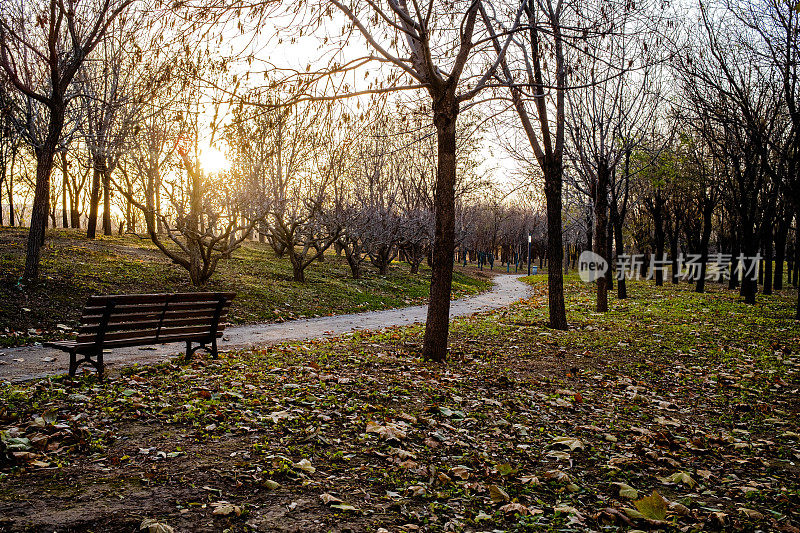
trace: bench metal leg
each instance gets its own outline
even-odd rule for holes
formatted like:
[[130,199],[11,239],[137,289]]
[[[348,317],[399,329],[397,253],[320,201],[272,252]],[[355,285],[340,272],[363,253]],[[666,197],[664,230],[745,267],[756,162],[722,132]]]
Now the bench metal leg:
[[97,370],[98,379],[101,383],[103,381],[104,369],[103,354],[102,349],[96,357],[96,362],[95,366]]
[[200,343],[196,346],[192,347],[192,341],[186,341],[186,361],[189,361],[194,353],[202,349],[209,353],[213,358],[217,358],[218,354],[216,338],[211,339],[211,347],[208,346],[207,343]]
[[76,359],[76,352],[74,351],[70,351],[69,353],[70,357],[69,370],[69,376],[74,377],[76,373],[78,365],[78,363]]
[[96,369],[99,381],[103,381],[104,368],[103,355],[102,351],[96,354],[94,360],[90,354],[84,355],[82,359],[78,360],[76,351],[70,351],[69,376],[75,377],[78,367],[83,363],[89,363]]

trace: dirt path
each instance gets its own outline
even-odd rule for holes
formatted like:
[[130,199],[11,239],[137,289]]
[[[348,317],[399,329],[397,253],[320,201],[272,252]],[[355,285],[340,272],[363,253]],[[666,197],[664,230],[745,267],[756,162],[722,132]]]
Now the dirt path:
[[[392,326],[400,326],[423,322],[426,318],[427,306],[415,306],[405,308],[299,320],[281,323],[259,324],[228,328],[220,346],[223,350],[273,344],[277,343],[339,335],[356,330],[374,330]],[[28,346],[18,348],[0,349],[0,381],[18,382],[66,373],[68,354],[39,346]],[[450,316],[457,317],[503,307],[527,296],[529,287],[518,279],[519,275],[501,274],[494,277],[492,289],[479,295],[463,298],[452,302]],[[184,349],[182,342],[152,347],[116,349],[104,355],[106,365],[109,370],[135,364],[153,364],[173,357]]]

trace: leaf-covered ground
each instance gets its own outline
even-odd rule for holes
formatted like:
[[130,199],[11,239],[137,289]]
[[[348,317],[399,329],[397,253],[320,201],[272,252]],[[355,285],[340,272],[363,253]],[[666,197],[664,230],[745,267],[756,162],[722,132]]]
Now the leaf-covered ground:
[[[41,264],[41,282],[35,287],[21,289],[18,284],[23,268],[27,229],[0,227],[0,346],[15,346],[68,337],[76,326],[87,297],[93,294],[105,294],[192,291],[186,271],[168,260],[149,240],[127,235],[87,239],[81,230],[49,230]],[[428,296],[430,272],[423,264],[421,274],[411,274],[408,264],[394,262],[387,275],[382,276],[366,262],[362,279],[353,280],[345,259],[329,250],[323,262],[316,262],[307,269],[307,283],[292,282],[291,267],[287,258],[277,258],[268,244],[248,242],[227,260],[221,261],[205,290],[237,291],[228,319],[234,323],[259,323],[399,307],[424,303]],[[453,295],[457,297],[487,290],[490,285],[486,275],[470,269],[460,269],[454,276]]]
[[421,327],[394,329],[379,333],[223,355],[219,360],[198,359],[188,364],[130,369],[101,386],[91,377],[42,381],[2,390],[0,406],[4,463],[0,475],[0,530],[135,531],[144,523],[152,531],[235,531],[606,531],[629,530],[700,531],[800,531],[800,450],[798,422],[800,327],[792,317],[793,292],[762,298],[751,308],[727,290],[712,285],[710,294],[695,295],[690,288],[634,283],[629,301],[613,303],[608,315],[593,314],[591,288],[573,280],[568,283],[570,331],[560,332],[546,328],[545,277],[534,277],[534,297],[509,309],[454,322],[450,362],[443,366],[420,361]]

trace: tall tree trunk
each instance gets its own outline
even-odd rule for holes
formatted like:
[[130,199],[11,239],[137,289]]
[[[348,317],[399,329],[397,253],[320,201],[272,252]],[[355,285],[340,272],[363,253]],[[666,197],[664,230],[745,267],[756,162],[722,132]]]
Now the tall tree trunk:
[[587,230],[586,235],[586,240],[585,249],[594,251],[594,238],[593,240],[594,229],[593,225],[590,223]]
[[[155,207],[156,213],[162,213],[161,208],[161,180],[160,176],[156,180],[154,184],[155,194]],[[163,219],[159,216],[156,220],[156,230],[159,235],[163,234],[165,232]]]
[[126,231],[130,233],[135,233],[136,229],[135,224],[135,220],[134,216],[133,207],[130,202],[125,202],[125,217]]
[[12,162],[11,171],[8,179],[7,188],[7,193],[9,205],[9,224],[11,227],[15,226],[15,220],[14,199],[13,194],[14,188],[13,184],[14,174],[14,158],[12,155]]
[[752,223],[748,222],[743,222],[742,237],[742,244],[741,248],[745,258],[743,266],[743,273],[740,290],[740,294],[744,299],[745,303],[751,304],[755,304],[757,288],[757,274],[759,263],[756,257],[759,248],[757,236],[752,230]]
[[27,244],[26,258],[23,279],[27,282],[36,282],[38,278],[41,253],[41,249],[44,243],[45,231],[49,209],[50,191],[50,180],[55,154],[64,124],[65,114],[65,105],[56,105],[50,107],[50,117],[47,137],[43,145],[36,150],[37,167],[35,191],[31,215],[31,221]]
[[[624,254],[624,246],[622,230],[622,223],[618,214],[613,216],[614,237],[616,250],[616,256],[619,257]],[[627,299],[627,291],[625,275],[625,271],[618,271],[617,288],[617,295],[618,299]],[[617,208],[612,204],[612,213],[617,213]]]
[[773,233],[771,220],[768,220],[765,225],[763,244],[764,254],[764,273],[763,286],[762,290],[764,295],[772,295],[773,275],[773,266],[772,262],[773,258]]
[[68,178],[66,168],[64,168],[62,176],[62,228],[69,228],[68,213],[67,189],[68,187]]
[[[800,228],[798,227],[795,232],[794,251],[795,252],[792,271],[793,272],[792,279],[792,285],[797,288],[800,280],[800,235],[797,233],[800,233]],[[800,227],[800,219],[798,220],[799,224]]]
[[654,274],[656,286],[663,286],[663,269],[655,267],[662,262],[664,253],[665,235],[663,224],[663,205],[659,198],[654,200],[655,206],[654,214],[655,244],[655,255],[651,261],[651,270]]
[[614,285],[614,273],[615,259],[613,249],[613,241],[614,237],[613,232],[613,225],[607,217],[606,226],[607,228],[605,242],[606,240],[606,256],[608,264],[608,269],[605,276],[607,285],[607,291],[613,291]]
[[68,211],[67,194],[69,191],[69,171],[67,159],[67,151],[65,150],[61,152],[61,225],[65,228],[69,228],[69,223],[67,209]]
[[57,228],[56,213],[58,202],[57,204],[58,198],[57,194],[56,197],[50,199],[56,201],[50,205],[49,214],[52,228]]
[[744,261],[744,271],[749,270],[753,271],[742,278],[741,283],[740,294],[744,299],[745,303],[750,304],[755,304],[755,298],[757,290],[757,278],[751,273],[756,271],[758,267],[758,261],[749,258]]
[[90,193],[90,206],[87,224],[87,238],[92,239],[96,238],[97,222],[99,207],[99,203],[101,176],[99,165],[96,161],[93,165],[93,172],[92,183]]
[[672,232],[670,236],[671,271],[671,284],[678,284],[680,276],[678,260],[678,249],[679,233],[676,226],[676,230]]
[[436,198],[435,227],[433,246],[433,261],[430,286],[430,296],[423,347],[423,357],[428,360],[440,362],[446,359],[449,330],[449,315],[453,268],[453,255],[455,243],[455,192],[456,170],[456,125],[459,109],[452,96],[443,96],[433,102],[434,122],[437,130],[438,152],[437,178],[435,189]]
[[[549,265],[561,265],[563,259],[562,218],[562,196],[563,168],[561,162],[554,158],[546,161],[543,170],[545,181],[545,187],[547,222],[547,259]],[[548,284],[549,322],[551,328],[562,330],[567,330],[567,322],[564,298],[563,281],[563,276],[560,268],[551,269],[548,265]]]
[[[603,258],[610,267],[606,244],[607,232],[608,188],[610,175],[609,170],[603,161],[598,164],[597,184],[595,189],[594,208],[595,227],[594,240],[594,253]],[[597,286],[596,309],[597,312],[606,312],[608,309],[608,287],[606,274],[604,273],[596,279]]]
[[[200,230],[202,214],[202,198],[203,194],[201,173],[197,168],[191,169],[188,168],[188,163],[185,163],[191,180],[192,186],[190,196],[190,210],[187,219],[188,236],[186,244],[189,254],[189,260],[190,266],[189,271],[192,284],[197,287],[204,286],[207,280],[203,274],[202,255],[201,244],[196,236],[201,232]],[[110,227],[110,216],[109,218],[109,229]]]
[[789,224],[785,215],[779,222],[777,230],[775,234],[775,267],[773,279],[773,288],[776,290],[782,290],[783,286],[784,269],[784,265],[786,258],[786,244],[789,227]]
[[112,235],[111,214],[111,198],[110,200],[111,192],[111,172],[108,168],[104,166],[102,175],[103,197],[103,233],[108,236]]
[[7,171],[7,167],[5,159],[2,165],[2,175],[0,175],[0,226],[2,226],[4,222],[4,213],[2,205],[2,187],[5,182],[6,184]]
[[696,283],[695,292],[700,293],[704,292],[709,250],[709,245],[711,233],[713,207],[714,205],[710,197],[706,196],[703,200],[703,229],[700,246],[701,258],[701,266],[700,275]]
[[731,262],[730,275],[728,287],[730,290],[734,290],[739,286],[738,267],[738,257],[741,251],[741,247],[736,233],[732,228],[731,237],[732,242],[731,251]]
[[70,185],[68,188],[69,195],[70,215],[70,227],[74,229],[80,229],[80,219],[79,204],[80,200],[79,196],[80,194],[76,187]]

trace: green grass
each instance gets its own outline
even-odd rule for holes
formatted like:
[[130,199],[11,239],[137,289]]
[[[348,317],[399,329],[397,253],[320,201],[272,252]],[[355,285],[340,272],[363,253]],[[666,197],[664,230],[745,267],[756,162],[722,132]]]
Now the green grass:
[[[26,517],[12,526],[52,524],[36,508],[58,508],[75,499],[89,502],[82,524],[112,531],[131,530],[145,517],[157,517],[181,531],[209,527],[245,532],[252,522],[267,530],[294,527],[300,530],[411,530],[410,523],[425,531],[612,531],[656,529],[668,531],[795,531],[800,485],[797,389],[800,385],[800,325],[794,318],[795,290],[759,297],[756,306],[744,305],[736,294],[712,283],[707,294],[695,294],[687,284],[656,287],[650,282],[631,282],[629,300],[610,299],[610,312],[595,314],[593,287],[567,276],[568,331],[547,328],[546,276],[534,276],[532,298],[503,309],[453,321],[448,364],[421,361],[422,325],[224,354],[219,358],[126,369],[102,386],[93,377],[55,378],[0,388],[0,433],[8,444],[27,449],[0,468],[0,504]],[[635,501],[656,492],[665,498],[662,521],[637,517]],[[113,474],[120,505],[112,512],[92,503],[108,496],[95,490]],[[218,500],[231,502],[246,510],[242,517],[212,516],[210,504]],[[358,510],[341,513],[319,502],[322,494],[333,494]],[[144,485],[171,498],[137,500]],[[295,502],[306,502],[293,514],[273,514]],[[74,529],[77,519],[62,515],[57,526]],[[620,494],[618,482],[639,491],[635,498]],[[22,497],[31,491],[42,495],[36,507]],[[267,478],[282,484],[274,491],[263,490]],[[508,495],[492,500],[492,484]],[[299,460],[307,459],[316,471],[302,470]],[[145,448],[171,455],[158,460]],[[574,450],[558,439],[577,439]],[[67,493],[58,492],[67,481],[73,481]]]
[[[740,302],[738,295],[712,283],[707,294],[695,294],[689,285],[655,287],[651,282],[631,282],[629,300],[610,299],[610,312],[595,314],[593,287],[567,276],[568,331],[547,328],[546,276],[530,277],[533,297],[507,309],[456,320],[452,327],[449,364],[442,366],[419,360],[422,326],[226,354],[220,359],[128,369],[102,387],[92,378],[48,380],[0,389],[0,420],[10,433],[28,435],[33,444],[44,432],[62,447],[14,459],[0,483],[0,503],[18,501],[22,487],[35,487],[54,507],[73,496],[55,491],[65,479],[80,479],[75,494],[93,494],[92,483],[106,483],[96,469],[112,465],[120,497],[142,491],[141,484],[181,496],[178,508],[149,502],[145,511],[132,507],[107,524],[109,530],[128,530],[144,516],[158,516],[177,528],[190,530],[213,521],[216,529],[246,530],[245,521],[270,517],[270,510],[297,501],[318,502],[321,494],[333,493],[360,511],[343,515],[317,503],[285,520],[313,519],[317,529],[335,530],[345,523],[355,531],[395,530],[407,524],[442,532],[452,520],[469,529],[519,531],[619,530],[656,528],[687,531],[780,529],[796,524],[795,503],[798,496],[797,441],[800,327],[793,318],[794,290],[759,298],[755,307]],[[644,497],[656,491],[669,502],[664,522],[647,521],[628,511],[636,506],[614,483],[626,483]],[[247,509],[247,518],[216,518],[201,506],[220,498]],[[497,484],[524,513],[516,513],[491,500],[489,486]],[[399,423],[405,435],[391,442],[368,427]],[[174,455],[158,462],[136,451],[150,446]],[[55,431],[54,421],[88,427],[80,435]],[[581,441],[574,451],[553,443],[564,435]],[[263,479],[275,479],[283,486],[273,493],[260,490]],[[219,484],[208,463],[239,483]],[[102,508],[85,519],[90,524],[106,524]],[[308,459],[317,473],[298,469],[300,459]],[[669,480],[678,473],[696,485]],[[208,487],[220,487],[220,494],[208,495]]]
[[[17,285],[23,268],[26,230],[0,228],[0,321],[0,346],[13,346],[38,340],[62,337],[68,329],[75,326],[86,298],[93,294],[179,292],[195,290],[189,283],[186,271],[168,261],[149,241],[132,236],[101,237],[94,241],[87,240],[81,232],[66,230],[49,230],[41,262],[41,283],[31,288],[22,288]],[[370,267],[365,267],[363,279],[353,281],[345,260],[329,250],[323,262],[316,262],[308,268],[306,284],[292,281],[291,268],[286,258],[277,258],[268,245],[252,242],[237,250],[229,260],[221,261],[216,272],[205,289],[238,292],[229,316],[232,323],[256,323],[399,307],[426,302],[431,272],[423,267],[419,275],[410,274],[408,265],[396,261],[384,277]],[[454,275],[453,294],[457,297],[487,290],[491,282],[481,275],[460,271]]]

